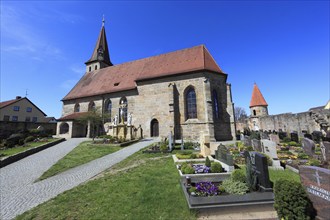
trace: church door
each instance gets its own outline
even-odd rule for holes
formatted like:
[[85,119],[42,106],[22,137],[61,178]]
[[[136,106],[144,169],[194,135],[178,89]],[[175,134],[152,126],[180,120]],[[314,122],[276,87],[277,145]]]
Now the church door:
[[151,137],[158,137],[159,135],[159,124],[157,119],[153,119],[151,122]]

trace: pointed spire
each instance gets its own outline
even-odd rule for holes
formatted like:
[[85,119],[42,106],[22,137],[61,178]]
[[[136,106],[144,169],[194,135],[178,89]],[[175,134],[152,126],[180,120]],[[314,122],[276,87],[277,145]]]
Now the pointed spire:
[[108,47],[105,30],[104,24],[105,22],[104,17],[103,15],[102,23],[102,27],[100,32],[98,38],[97,42],[91,57],[85,64],[87,65],[91,63],[96,61],[98,62],[102,62],[110,66],[112,66],[113,65],[110,60],[110,56],[109,54]]
[[256,83],[254,83],[253,91],[252,93],[252,97],[250,103],[250,107],[261,106],[268,106],[268,105],[259,89]]

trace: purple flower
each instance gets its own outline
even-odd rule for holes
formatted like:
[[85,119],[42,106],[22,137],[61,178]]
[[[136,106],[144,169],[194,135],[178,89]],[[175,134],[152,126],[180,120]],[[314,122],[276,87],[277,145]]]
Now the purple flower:
[[217,195],[218,189],[218,187],[212,183],[210,182],[199,182],[197,183],[196,184],[196,191],[197,195],[202,196],[212,196]]

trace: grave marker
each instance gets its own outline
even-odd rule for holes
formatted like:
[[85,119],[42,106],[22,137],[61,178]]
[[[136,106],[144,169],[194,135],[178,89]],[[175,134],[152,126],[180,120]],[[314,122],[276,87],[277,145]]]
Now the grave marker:
[[258,188],[262,190],[263,191],[272,191],[272,184],[269,179],[268,166],[267,162],[267,158],[263,155],[257,152],[251,152],[245,151],[244,154],[246,161],[247,168],[250,164],[252,174],[257,176],[256,177],[256,181]]
[[297,143],[299,142],[299,139],[298,134],[293,132],[294,133],[290,133],[291,139],[291,141],[293,141]]
[[299,172],[302,183],[306,190],[309,197],[312,202],[314,207],[317,211],[317,217],[324,219],[329,219],[330,201],[330,170],[328,169],[312,166],[299,166]]
[[315,146],[314,142],[311,139],[305,138],[302,141],[302,147],[305,153],[310,156],[313,157],[315,150]]
[[261,145],[261,144],[260,140],[254,139],[252,139],[252,146],[255,151],[262,152]]
[[279,136],[276,134],[270,134],[269,136],[271,141],[275,142],[277,144],[281,143],[280,142]]
[[216,159],[230,166],[232,166],[234,165],[233,160],[233,158],[230,152],[227,148],[227,147],[221,144],[220,144],[217,149],[216,151],[215,149],[215,159]]

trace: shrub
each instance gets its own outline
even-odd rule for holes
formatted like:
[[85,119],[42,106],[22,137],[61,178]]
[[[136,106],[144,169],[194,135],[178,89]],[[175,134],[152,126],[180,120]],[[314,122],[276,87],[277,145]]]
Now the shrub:
[[[272,160],[267,154],[261,153],[259,154],[261,154],[267,158],[267,162],[268,166],[272,166]],[[290,151],[290,153],[291,153],[291,152]]]
[[195,154],[191,154],[190,157],[190,159],[196,159],[197,157],[197,155]]
[[184,149],[193,149],[194,147],[193,148],[194,144],[193,142],[184,142]]
[[247,151],[254,151],[253,147],[252,146],[248,146],[246,147]]
[[163,151],[167,151],[168,150],[168,146],[164,143],[163,142],[160,146],[160,150]]
[[284,137],[283,139],[283,143],[284,142],[286,143],[291,142],[291,138],[289,137]]
[[236,182],[246,182],[246,174],[244,170],[242,169],[235,169],[231,174],[231,179]]
[[305,153],[298,153],[298,159],[307,159],[310,157]]
[[301,183],[292,180],[284,179],[280,179],[275,182],[274,190],[275,196],[274,208],[277,212],[279,219],[313,219],[315,215],[315,212],[312,206],[312,204],[307,195]]
[[31,142],[35,140],[35,137],[31,136],[29,136],[25,138],[24,142],[26,143]]
[[227,192],[230,194],[235,194],[242,195],[246,194],[246,193],[249,189],[246,183],[235,181],[234,181],[230,178],[223,181],[222,186],[225,190]]
[[[10,137],[6,139],[5,144],[6,147],[11,148],[15,147],[15,145],[19,144],[20,140],[23,139],[24,139],[24,135],[22,134],[13,134],[11,135],[10,136]],[[23,141],[24,143],[24,140]]]
[[297,146],[297,143],[294,141],[290,141],[289,144],[291,146]]
[[195,172],[194,168],[191,166],[191,164],[184,163],[186,164],[182,164],[181,168],[181,172],[184,174],[194,174]]
[[20,146],[24,145],[25,141],[24,143],[24,139],[19,139],[18,145]]
[[307,163],[307,165],[314,166],[320,166],[321,162],[319,160],[315,159],[310,159]]
[[220,163],[216,162],[212,162],[211,165],[210,169],[211,167],[211,172],[214,173],[218,173],[222,172],[222,165]]
[[208,156],[206,158],[205,165],[209,167],[211,167],[211,162]]

